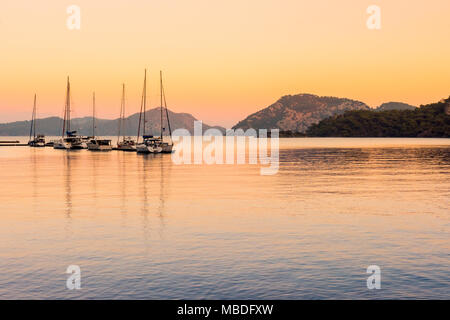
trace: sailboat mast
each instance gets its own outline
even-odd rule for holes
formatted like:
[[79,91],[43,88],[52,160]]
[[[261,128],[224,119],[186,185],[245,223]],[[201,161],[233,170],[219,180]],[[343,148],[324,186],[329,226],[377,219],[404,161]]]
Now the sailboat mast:
[[92,135],[94,139],[95,137],[95,92],[93,92],[93,113],[92,130]]
[[[30,126],[29,141],[31,141],[32,134],[35,138],[35,122],[36,104],[36,93],[34,96],[34,102],[33,106],[32,117]],[[33,132],[34,130],[34,134]]]
[[34,106],[33,110],[34,108],[33,115],[33,132],[34,140],[36,140],[36,111],[37,113],[36,108],[36,93],[34,96]]
[[143,135],[146,135],[146,78],[147,70],[145,69],[144,83],[143,96],[143,111],[144,109],[143,118]]
[[167,121],[168,125],[169,133],[170,140],[172,141],[172,133],[170,123],[168,111],[166,100],[164,88],[162,85],[162,94],[163,96],[165,109]]
[[123,84],[122,97],[122,104],[123,108],[122,115],[123,136],[123,140],[125,140],[125,134],[126,136],[125,130],[126,132],[125,117],[125,84]]
[[160,71],[160,129],[161,135],[160,133],[161,141],[163,138],[163,99],[162,82],[162,71]]
[[[142,96],[141,97],[141,105],[139,117],[138,128],[137,138],[137,142],[139,142],[139,138],[141,131],[140,129],[141,125],[142,115],[144,104],[144,98],[146,89],[146,68],[145,70],[144,87]],[[145,110],[144,113],[144,131],[143,135],[145,135]]]
[[70,85],[69,78],[68,76],[67,91],[67,131],[71,131],[71,104],[70,89]]
[[[125,86],[123,83],[122,88],[122,92],[121,105],[119,121],[118,132],[118,141],[120,141],[121,131],[123,126],[124,118],[124,100]],[[125,137],[125,133],[123,133],[124,135]]]
[[[64,112],[64,116],[62,132],[62,137],[63,139],[66,131],[66,125],[66,124],[68,120],[68,110],[69,104],[68,102],[70,98],[69,97],[70,86],[69,83],[69,77],[67,77],[67,81],[66,98]],[[69,127],[67,130],[70,130]]]

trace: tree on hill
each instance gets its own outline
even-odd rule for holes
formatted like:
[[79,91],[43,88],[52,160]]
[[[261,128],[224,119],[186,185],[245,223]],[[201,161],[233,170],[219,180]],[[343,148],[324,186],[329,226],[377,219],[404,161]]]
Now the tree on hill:
[[348,111],[341,115],[337,115],[323,120],[316,124],[310,126],[307,131],[307,136],[328,137],[450,137],[450,97],[437,103],[422,106],[414,110],[390,110],[384,111],[358,110]]

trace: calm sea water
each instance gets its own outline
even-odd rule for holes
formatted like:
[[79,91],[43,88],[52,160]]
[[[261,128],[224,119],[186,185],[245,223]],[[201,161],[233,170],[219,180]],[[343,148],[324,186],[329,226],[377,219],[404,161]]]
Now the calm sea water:
[[[0,147],[0,299],[163,299],[327,299],[450,298],[450,139],[309,139],[280,139],[280,169],[277,175],[260,176],[260,165],[174,165],[170,155],[141,155],[117,152],[100,153],[19,147]],[[81,267],[81,290],[67,290],[65,270],[70,264]],[[381,290],[368,290],[366,285],[368,265],[378,265],[381,269]]]

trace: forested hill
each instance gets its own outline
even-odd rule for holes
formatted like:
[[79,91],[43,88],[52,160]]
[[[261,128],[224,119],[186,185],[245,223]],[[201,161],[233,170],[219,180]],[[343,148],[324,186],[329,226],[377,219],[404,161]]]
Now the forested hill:
[[392,110],[382,111],[360,110],[347,111],[343,114],[330,117],[319,122],[309,127],[307,131],[307,136],[328,137],[443,137],[450,138],[450,98],[440,101],[440,102],[422,106],[414,110]]

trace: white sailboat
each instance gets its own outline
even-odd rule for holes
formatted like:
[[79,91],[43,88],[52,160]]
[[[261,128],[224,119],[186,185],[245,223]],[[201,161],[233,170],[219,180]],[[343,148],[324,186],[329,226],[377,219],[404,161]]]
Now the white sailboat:
[[32,115],[32,119],[30,129],[30,133],[28,145],[31,147],[45,147],[45,136],[41,134],[36,134],[36,93],[34,96],[34,102]]
[[95,91],[93,94],[93,109],[92,132],[92,136],[87,143],[87,146],[88,150],[93,151],[112,151],[111,140],[107,139],[100,139],[96,138],[95,133]]
[[76,136],[77,131],[71,131],[70,124],[71,123],[70,118],[70,111],[71,113],[70,104],[70,82],[68,76],[67,81],[67,86],[65,107],[64,114],[62,133],[61,138],[55,141],[54,140],[53,149],[65,149],[63,150],[71,149],[83,149],[85,148],[81,139],[77,134]]
[[94,138],[89,141],[87,145],[88,146],[88,150],[93,151],[111,151],[112,149],[111,140],[107,139],[100,139]]
[[[160,145],[163,153],[172,153],[173,151],[173,147],[172,134],[169,117],[168,111],[163,84],[162,75],[162,71],[160,71],[160,88],[161,102],[160,107],[161,121],[160,127],[161,127]],[[163,125],[163,103],[164,101],[164,105],[167,121],[169,132],[169,137],[170,141],[168,142],[164,142],[164,134],[165,128]]]
[[[129,151],[133,152],[136,151],[136,142],[130,137],[126,137],[125,134],[126,130],[125,109],[125,84],[123,84],[122,87],[122,93],[121,108],[119,121],[118,132],[118,139],[117,146],[115,150],[125,151]],[[123,133],[122,138],[121,140],[121,133]]]
[[[152,153],[162,153],[162,148],[159,142],[159,138],[155,138],[151,135],[146,135],[146,118],[145,120],[146,112],[146,77],[147,71],[145,68],[144,83],[143,92],[141,102],[141,107],[139,120],[138,131],[137,139],[138,143],[135,150],[139,153],[147,154]],[[141,122],[143,125],[143,135],[142,133],[143,142],[139,143],[139,139],[141,132],[140,133]]]

